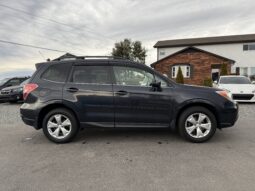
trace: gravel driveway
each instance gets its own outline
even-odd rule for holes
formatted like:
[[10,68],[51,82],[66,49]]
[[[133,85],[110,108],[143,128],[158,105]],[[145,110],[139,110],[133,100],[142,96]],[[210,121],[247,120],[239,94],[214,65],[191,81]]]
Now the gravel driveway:
[[162,191],[177,190],[239,190],[254,190],[255,184],[255,105],[244,104],[240,105],[240,116],[236,126],[216,132],[215,137],[209,142],[202,144],[192,144],[184,141],[176,134],[167,130],[83,130],[73,143],[62,145],[51,143],[44,137],[43,133],[23,124],[19,116],[19,104],[0,104],[0,190],[6,191],[13,190],[22,190],[26,191],[33,190],[107,190],[111,191],[118,190],[158,190]]

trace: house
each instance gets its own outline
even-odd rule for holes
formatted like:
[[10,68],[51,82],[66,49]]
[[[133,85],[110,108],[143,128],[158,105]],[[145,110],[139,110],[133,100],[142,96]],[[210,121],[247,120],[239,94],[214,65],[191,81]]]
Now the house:
[[175,79],[179,67],[181,68],[184,75],[184,79],[185,83],[192,84],[201,85],[205,79],[210,78],[216,81],[220,73],[220,68],[223,63],[227,64],[228,72],[233,74],[244,75],[255,79],[255,34],[250,34],[246,35],[240,35],[224,36],[200,38],[183,39],[159,41],[153,46],[157,49],[157,61],[151,64],[151,66],[160,72],[169,76],[169,78]]
[[68,53],[67,53],[63,55],[53,60],[53,61],[68,60],[76,60],[74,59],[78,58],[78,56]]

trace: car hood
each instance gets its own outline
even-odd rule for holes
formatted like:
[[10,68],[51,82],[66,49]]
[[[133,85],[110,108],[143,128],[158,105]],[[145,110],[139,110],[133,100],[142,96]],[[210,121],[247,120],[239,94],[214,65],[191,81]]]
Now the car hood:
[[218,87],[222,89],[224,89],[230,91],[232,93],[252,93],[255,89],[255,85],[253,84],[220,84]]
[[21,88],[23,87],[19,85],[18,86],[14,86],[3,88],[2,90],[6,91],[7,90],[11,90]]

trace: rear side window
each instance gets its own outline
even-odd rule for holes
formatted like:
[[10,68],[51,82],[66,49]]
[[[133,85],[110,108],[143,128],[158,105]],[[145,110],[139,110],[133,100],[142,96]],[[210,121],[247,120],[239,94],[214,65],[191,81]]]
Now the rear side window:
[[94,84],[111,84],[111,78],[110,73],[109,66],[75,66],[73,72],[72,79],[71,77],[71,82],[77,83]]
[[42,74],[41,78],[47,80],[57,82],[65,82],[68,74],[70,70],[70,64],[56,64],[51,66]]

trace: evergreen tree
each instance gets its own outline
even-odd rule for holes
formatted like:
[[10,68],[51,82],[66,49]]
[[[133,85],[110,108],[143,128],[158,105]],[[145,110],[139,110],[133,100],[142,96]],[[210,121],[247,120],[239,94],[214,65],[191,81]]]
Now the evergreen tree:
[[146,52],[145,48],[143,46],[142,48],[142,43],[139,41],[135,41],[133,42],[129,39],[124,39],[123,41],[115,43],[115,45],[112,51],[111,55],[116,57],[120,57],[138,62],[145,64]]
[[177,77],[176,78],[176,82],[182,84],[184,84],[184,79],[183,74],[180,66],[178,69]]

